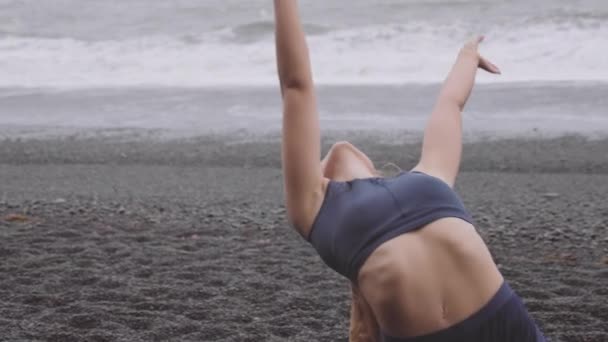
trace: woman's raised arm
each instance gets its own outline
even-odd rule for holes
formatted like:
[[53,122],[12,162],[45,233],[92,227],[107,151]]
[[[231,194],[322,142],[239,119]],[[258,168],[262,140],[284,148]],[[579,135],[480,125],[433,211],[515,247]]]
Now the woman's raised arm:
[[454,184],[459,168],[462,150],[462,122],[461,113],[474,85],[477,68],[481,68],[489,72],[499,74],[499,69],[494,65],[479,55],[478,46],[484,37],[479,37],[467,43],[462,49],[452,69],[443,85],[439,96],[425,130],[420,162],[413,170],[424,172],[440,178],[451,186]]
[[298,14],[298,4],[296,0],[274,0],[276,27],[276,48],[278,72],[283,103],[282,146],[282,162],[287,212],[291,223],[303,236],[307,235],[315,215],[319,208],[323,197],[323,178],[320,163],[320,132],[316,102],[308,49],[302,26]]

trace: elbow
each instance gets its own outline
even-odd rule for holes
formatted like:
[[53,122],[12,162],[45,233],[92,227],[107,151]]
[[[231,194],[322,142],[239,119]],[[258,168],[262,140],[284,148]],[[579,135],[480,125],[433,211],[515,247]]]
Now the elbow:
[[281,80],[281,89],[285,92],[289,90],[302,91],[307,91],[313,88],[313,81],[304,77],[293,77],[287,77]]
[[438,107],[440,107],[447,108],[445,107],[453,108],[457,108],[458,111],[463,111],[464,108],[467,101],[463,99],[455,94],[445,93],[443,93],[439,98],[437,103]]

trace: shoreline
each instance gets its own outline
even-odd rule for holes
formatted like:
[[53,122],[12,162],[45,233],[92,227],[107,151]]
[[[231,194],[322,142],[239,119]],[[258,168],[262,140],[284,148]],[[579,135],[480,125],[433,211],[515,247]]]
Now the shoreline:
[[[67,137],[51,139],[0,139],[0,164],[16,165],[27,164],[108,164],[127,165],[131,164],[201,166],[208,167],[262,167],[281,168],[279,135],[270,135],[265,138],[245,134],[241,136],[218,134],[189,139],[170,139],[166,140],[137,137],[133,140],[132,135],[96,137]],[[571,135],[555,138],[519,138],[497,139],[463,143],[462,171],[542,172],[555,173],[608,173],[608,138],[594,139],[580,135]],[[403,169],[413,166],[417,162],[421,148],[421,134],[402,135],[400,139],[389,139],[391,143],[382,142],[388,137],[370,133],[348,134],[341,132],[333,135],[327,134],[322,137],[322,154],[336,141],[347,139],[369,155],[379,169],[385,171],[385,164],[392,163]]]
[[[153,139],[165,140],[190,139],[205,136],[225,135],[236,140],[268,139],[278,136],[281,129],[281,105],[278,91],[275,87],[183,88],[126,87],[122,88],[98,88],[72,90],[44,89],[18,90],[0,87],[0,139],[26,139],[111,137],[136,140]],[[478,85],[474,90],[463,114],[464,136],[468,141],[522,137],[551,138],[564,135],[579,134],[593,138],[608,138],[608,117],[605,110],[608,106],[608,83],[559,83],[503,84]],[[404,136],[414,140],[424,129],[439,89],[439,84],[408,84],[399,86],[336,86],[318,87],[319,124],[323,135],[343,135],[349,131],[384,138],[384,142],[401,141]]]

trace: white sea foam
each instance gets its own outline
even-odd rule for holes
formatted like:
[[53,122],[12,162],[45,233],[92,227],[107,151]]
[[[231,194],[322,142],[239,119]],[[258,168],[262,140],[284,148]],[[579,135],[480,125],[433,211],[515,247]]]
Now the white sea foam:
[[[0,87],[40,87],[71,88],[141,86],[195,87],[241,85],[273,85],[277,83],[273,39],[270,24],[255,24],[256,32],[251,32],[241,26],[213,31],[196,36],[155,35],[117,40],[80,40],[69,38],[22,37],[7,35],[0,39]],[[379,84],[432,83],[442,81],[450,67],[462,42],[471,34],[465,25],[452,24],[441,26],[412,22],[405,25],[390,24],[331,30],[321,26],[312,27],[309,42],[317,84]],[[550,81],[572,80],[597,81],[608,81],[608,24],[598,20],[583,25],[579,23],[547,22],[516,26],[496,25],[484,32],[487,38],[480,51],[501,68],[504,75],[497,76],[480,73],[479,82]]]

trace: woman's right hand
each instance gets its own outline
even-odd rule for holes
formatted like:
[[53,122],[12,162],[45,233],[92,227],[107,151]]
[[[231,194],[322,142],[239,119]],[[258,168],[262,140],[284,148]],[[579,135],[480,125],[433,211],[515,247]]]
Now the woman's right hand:
[[484,40],[484,36],[479,36],[472,39],[465,44],[462,48],[461,53],[465,53],[473,55],[474,57],[478,59],[478,67],[491,73],[496,74],[502,74],[499,68],[488,60],[481,56],[478,51],[479,44]]

